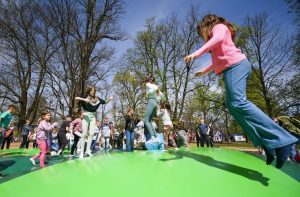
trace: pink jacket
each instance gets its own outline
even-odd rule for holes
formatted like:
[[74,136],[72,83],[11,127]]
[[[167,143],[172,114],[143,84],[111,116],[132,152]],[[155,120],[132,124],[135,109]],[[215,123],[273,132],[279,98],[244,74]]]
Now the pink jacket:
[[49,138],[50,132],[55,126],[57,126],[57,123],[53,123],[52,125],[48,122],[44,120],[43,120],[39,123],[36,136],[37,140],[46,140],[48,136]]
[[73,132],[77,132],[76,131],[81,133],[82,131],[82,120],[80,118],[76,118],[75,120],[70,123],[70,127],[73,127]]
[[237,63],[247,58],[246,57],[241,51],[241,50],[235,47],[234,42],[233,42],[231,37],[231,33],[229,29],[226,25],[222,24],[218,24],[213,27],[212,32],[212,36],[210,40],[206,43],[198,50],[192,54],[196,57],[198,57],[210,51],[211,51],[212,57],[212,64],[208,66],[200,71],[204,74],[212,70],[213,69],[215,73],[219,74],[226,69],[232,65]]

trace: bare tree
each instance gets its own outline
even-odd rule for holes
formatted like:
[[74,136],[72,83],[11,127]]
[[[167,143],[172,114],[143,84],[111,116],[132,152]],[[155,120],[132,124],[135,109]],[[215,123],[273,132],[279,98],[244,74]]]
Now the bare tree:
[[103,82],[112,70],[113,66],[111,62],[114,50],[103,42],[105,40],[112,40],[116,41],[122,39],[123,33],[120,29],[118,22],[119,17],[123,12],[123,2],[119,0],[107,0],[103,1],[95,0],[53,0],[45,4],[46,15],[58,38],[60,47],[59,52],[55,54],[55,62],[52,67],[48,71],[52,89],[55,96],[60,99],[59,103],[66,106],[71,115],[76,109],[74,98],[79,95],[83,95],[86,83],[96,84],[101,81]]
[[20,106],[19,115],[19,126],[23,124],[26,118],[35,118],[37,107],[44,89],[45,83],[44,79],[45,71],[51,57],[55,51],[50,47],[55,39],[52,35],[50,30],[43,19],[39,12],[40,8],[34,1],[20,1],[17,0],[13,1],[4,1],[0,8],[0,22],[1,58],[3,59],[3,63],[1,67],[0,86],[7,90],[8,94],[3,97]]
[[281,82],[287,77],[293,75],[293,69],[295,65],[292,60],[294,53],[294,43],[294,39],[293,37],[282,32],[281,28],[277,25],[271,22],[271,20],[264,12],[253,17],[247,16],[244,20],[244,25],[247,29],[249,34],[248,41],[244,50],[252,64],[254,74],[258,77],[258,82],[255,87],[259,90],[264,100],[266,108],[266,112],[271,116],[275,114],[273,110],[276,103],[276,97],[275,97],[277,89],[282,84]]
[[184,108],[185,101],[187,94],[192,92],[195,88],[190,86],[190,83],[193,79],[192,75],[193,73],[194,62],[188,65],[183,62],[183,57],[194,50],[199,41],[199,37],[196,32],[195,28],[199,18],[199,14],[192,5],[183,22],[179,21],[176,15],[173,15],[158,22],[155,18],[151,18],[146,21],[145,27],[145,31],[140,31],[134,41],[136,46],[127,52],[127,58],[128,62],[125,66],[136,73],[139,78],[148,74],[155,76],[167,101],[173,104],[173,118],[178,119],[182,116]]
[[142,104],[144,104],[144,97],[142,88],[141,84],[139,80],[133,76],[132,76],[130,71],[125,71],[127,72],[119,72],[115,75],[114,80],[113,82],[115,91],[118,97],[119,102],[121,110],[119,111],[123,114],[125,114],[128,107],[130,107],[136,112],[140,109]]

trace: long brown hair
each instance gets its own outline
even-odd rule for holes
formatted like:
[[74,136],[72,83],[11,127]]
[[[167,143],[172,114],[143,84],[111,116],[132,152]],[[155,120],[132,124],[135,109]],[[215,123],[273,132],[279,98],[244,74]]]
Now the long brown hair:
[[155,79],[152,75],[148,75],[148,77],[147,75],[143,81],[145,83],[155,83]]
[[91,91],[94,89],[95,93],[96,92],[96,88],[95,85],[89,85],[87,88],[86,92],[87,96],[89,96]]
[[209,14],[204,17],[203,18],[198,24],[197,27],[197,31],[200,36],[207,42],[211,37],[211,32],[213,28],[216,24],[222,24],[226,25],[229,29],[231,33],[232,40],[234,41],[236,34],[236,30],[232,24],[222,17],[217,16],[213,14]]
[[165,109],[169,111],[169,113],[172,113],[171,106],[168,102],[162,102],[160,105],[161,109]]

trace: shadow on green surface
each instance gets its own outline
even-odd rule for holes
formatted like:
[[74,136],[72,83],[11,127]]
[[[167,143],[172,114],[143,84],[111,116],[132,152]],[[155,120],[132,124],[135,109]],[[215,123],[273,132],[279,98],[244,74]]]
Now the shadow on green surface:
[[[29,173],[40,169],[39,164],[39,162],[37,162],[37,166],[33,166],[29,160],[31,158],[28,156],[23,156],[17,155],[19,156],[11,156],[3,158],[0,158],[0,168],[2,171],[3,176],[0,180],[0,184],[15,178]],[[66,157],[56,156],[52,156],[51,159],[46,160],[45,164],[48,166],[54,165],[63,162],[70,160]]]
[[268,180],[269,182],[269,178],[263,176],[263,174],[257,171],[250,169],[227,163],[216,160],[211,157],[190,152],[182,150],[178,151],[169,151],[167,152],[176,157],[174,158],[164,159],[160,159],[160,160],[165,162],[173,160],[183,159],[185,157],[190,158],[207,165],[211,167],[217,168],[244,177],[251,180],[260,182],[262,185],[267,186],[269,185]]
[[7,161],[3,161],[0,163],[0,167],[1,171],[2,171],[15,164],[16,162],[13,160],[5,160]]
[[[285,165],[280,170],[286,174],[299,182],[300,182],[300,164],[298,163],[287,161],[286,161]],[[264,156],[256,154],[257,153],[248,152],[244,152],[246,153],[256,157],[264,161],[265,163],[266,158]],[[275,168],[276,158],[272,164]]]

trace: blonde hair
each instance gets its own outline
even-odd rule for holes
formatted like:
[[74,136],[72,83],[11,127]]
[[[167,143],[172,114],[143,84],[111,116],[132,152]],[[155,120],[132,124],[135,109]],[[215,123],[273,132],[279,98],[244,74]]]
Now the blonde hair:
[[231,37],[233,41],[234,41],[236,34],[236,30],[232,24],[222,17],[217,16],[213,14],[209,14],[204,17],[203,18],[198,24],[197,27],[197,31],[200,36],[207,42],[211,37],[212,30],[215,25],[219,24],[223,24],[227,26],[231,33]]

